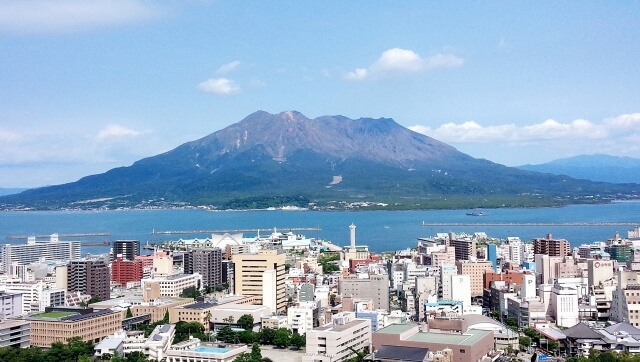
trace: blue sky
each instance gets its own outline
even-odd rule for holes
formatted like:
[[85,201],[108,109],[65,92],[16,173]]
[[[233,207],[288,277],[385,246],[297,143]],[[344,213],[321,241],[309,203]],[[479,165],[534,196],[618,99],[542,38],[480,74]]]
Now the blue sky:
[[324,115],[343,115],[351,118],[388,117],[405,126],[445,142],[470,155],[508,165],[535,164],[573,155],[598,153],[640,157],[640,45],[640,2],[425,2],[337,1],[315,2],[286,1],[266,2],[186,0],[181,1],[109,0],[0,0],[0,187],[31,187],[69,182],[169,150],[233,124],[258,109],[274,113],[294,109],[312,118]]

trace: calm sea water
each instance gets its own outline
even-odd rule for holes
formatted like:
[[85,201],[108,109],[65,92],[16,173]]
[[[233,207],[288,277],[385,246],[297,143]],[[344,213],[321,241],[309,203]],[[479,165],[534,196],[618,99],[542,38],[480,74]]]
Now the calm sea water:
[[[99,241],[125,239],[138,239],[141,243],[199,237],[203,238],[208,235],[151,235],[152,231],[184,230],[263,229],[266,236],[273,228],[303,228],[318,227],[322,230],[298,232],[307,236],[329,240],[338,245],[347,245],[349,241],[349,224],[355,223],[358,244],[366,244],[374,251],[397,250],[415,246],[417,237],[432,236],[439,232],[486,232],[490,237],[504,238],[517,235],[523,240],[530,240],[551,233],[553,237],[568,239],[573,246],[611,238],[618,231],[624,238],[631,226],[457,226],[430,227],[421,225],[423,221],[429,223],[588,223],[607,222],[640,223],[640,202],[619,202],[605,205],[575,205],[559,208],[517,209],[495,209],[481,210],[487,215],[478,217],[465,215],[468,210],[387,211],[331,212],[293,211],[238,211],[210,212],[194,210],[159,210],[40,212],[0,212],[0,242],[11,243],[25,242],[18,240],[5,240],[7,236],[22,235],[93,233],[110,233],[109,237],[64,238],[67,240]],[[98,253],[109,251],[108,247],[92,246],[83,248],[83,252]],[[250,237],[256,233],[246,233]]]

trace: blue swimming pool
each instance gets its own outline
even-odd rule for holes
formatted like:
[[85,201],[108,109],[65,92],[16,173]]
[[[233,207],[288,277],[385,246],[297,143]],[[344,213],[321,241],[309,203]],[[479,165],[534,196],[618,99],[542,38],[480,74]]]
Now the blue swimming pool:
[[230,350],[225,348],[209,347],[204,346],[200,346],[195,348],[193,351],[196,352],[204,353],[219,354],[224,353],[230,351]]

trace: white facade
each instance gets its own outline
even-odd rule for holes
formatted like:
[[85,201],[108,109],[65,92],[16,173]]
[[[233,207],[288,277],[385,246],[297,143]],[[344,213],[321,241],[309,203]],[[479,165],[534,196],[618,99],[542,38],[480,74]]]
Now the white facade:
[[301,303],[301,305],[296,307],[290,307],[287,312],[287,322],[290,327],[289,329],[301,335],[305,335],[309,330],[313,329],[313,312],[316,306],[314,302],[308,302],[304,303]]
[[452,300],[451,288],[452,290],[451,280],[450,276],[458,274],[457,267],[454,265],[446,265],[441,267],[440,278],[440,283],[441,289],[439,293],[439,298],[446,300]]
[[516,237],[508,237],[508,260],[516,264],[520,265],[522,262],[522,244],[520,239]]
[[164,277],[145,279],[141,280],[142,289],[145,289],[145,284],[154,283],[158,283],[160,288],[160,296],[169,297],[179,297],[184,290],[190,287],[194,287],[197,289],[201,289],[202,285],[202,276],[198,272],[193,274],[181,274]]
[[44,288],[44,283],[40,282],[30,283],[12,283],[4,285],[4,290],[8,293],[22,293],[22,303],[21,314],[28,314],[34,312],[40,311],[40,300],[42,292]]
[[552,289],[550,304],[549,306],[556,320],[556,325],[563,327],[571,327],[579,323],[579,310],[577,290],[575,288],[567,287],[563,287],[557,284]]
[[531,274],[524,274],[523,277],[523,283],[521,291],[521,295],[523,299],[528,299],[535,298],[537,297],[536,292],[536,280],[535,275]]
[[49,241],[36,241],[35,237],[29,237],[27,244],[6,244],[0,247],[0,255],[2,255],[2,265],[5,271],[14,263],[23,264],[28,264],[42,260],[68,260],[79,259],[81,256],[81,241],[59,241],[57,234],[52,234]]
[[449,277],[451,286],[453,286],[451,292],[451,300],[455,301],[459,301],[463,303],[463,307],[469,307],[471,304],[471,281],[469,275],[453,275]]
[[23,304],[22,300],[24,296],[20,293],[10,293],[0,292],[0,320],[16,317],[22,315]]
[[262,274],[262,305],[267,307],[273,311],[277,311],[277,273],[275,269],[265,270]]
[[372,339],[371,334],[371,321],[367,319],[359,319],[355,318],[355,313],[349,312],[342,312],[333,316],[332,323],[312,330],[308,331],[306,335],[306,352],[302,358],[302,362],[339,362],[347,359],[353,357],[352,349],[359,351],[366,347],[370,347]]

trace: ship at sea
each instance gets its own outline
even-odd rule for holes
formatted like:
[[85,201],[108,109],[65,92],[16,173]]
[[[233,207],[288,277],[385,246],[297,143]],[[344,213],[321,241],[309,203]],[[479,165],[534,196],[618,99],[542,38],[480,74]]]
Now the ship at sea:
[[485,216],[486,214],[484,212],[475,210],[474,211],[465,213],[468,216]]

